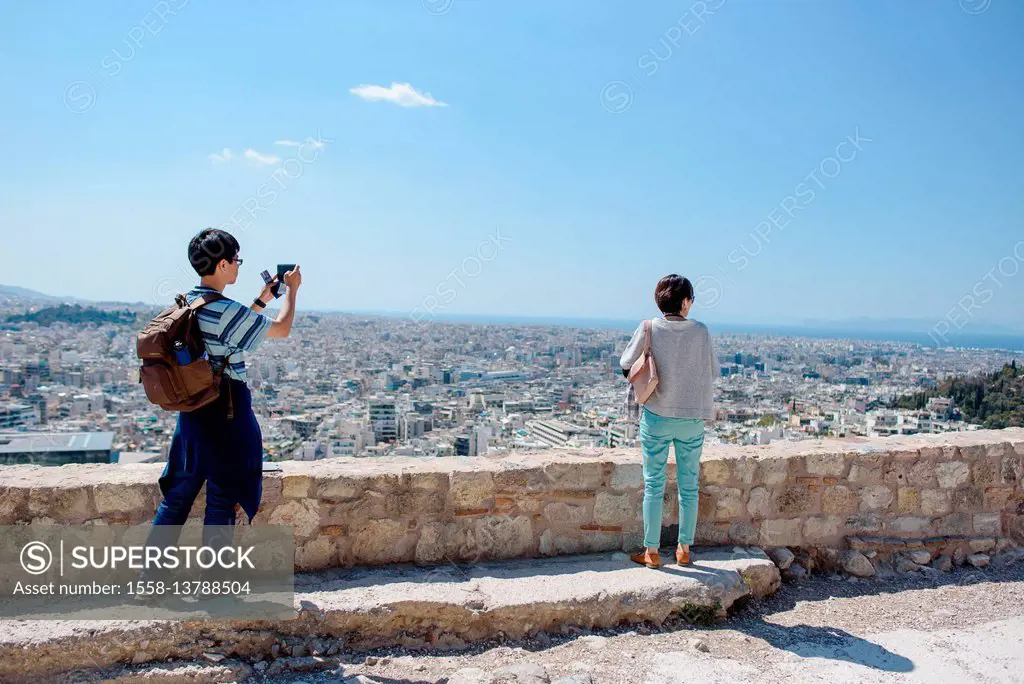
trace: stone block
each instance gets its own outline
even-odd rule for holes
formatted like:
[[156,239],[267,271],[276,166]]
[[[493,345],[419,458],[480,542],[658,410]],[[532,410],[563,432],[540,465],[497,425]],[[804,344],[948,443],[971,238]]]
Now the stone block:
[[932,489],[926,489],[921,491],[920,496],[920,510],[922,514],[935,517],[945,515],[952,511],[952,502],[950,492],[946,490]]
[[414,559],[417,564],[428,565],[437,563],[444,559],[446,550],[445,539],[445,523],[434,521],[423,525],[415,548]]
[[408,534],[406,525],[403,521],[389,520],[370,520],[360,524],[355,530],[352,552],[357,562],[372,565],[405,562],[413,559],[414,555],[413,543]]
[[566,534],[555,535],[552,541],[551,551],[552,555],[558,555],[577,554],[585,551],[583,533],[571,534]]
[[854,550],[849,550],[842,555],[842,566],[845,571],[854,577],[865,578],[872,577],[876,573],[874,566],[868,558],[858,551]]
[[490,516],[460,520],[447,526],[447,546],[449,557],[469,562],[474,562],[487,559],[497,559],[512,558],[531,555],[534,543],[534,538],[531,518],[525,516],[507,517]]
[[842,477],[847,473],[847,460],[845,454],[839,454],[810,454],[805,457],[806,471],[809,475],[823,476]]
[[709,459],[701,462],[700,473],[700,480],[701,484],[716,485],[724,485],[729,483],[732,478],[729,459]]
[[892,520],[887,526],[890,531],[901,534],[921,536],[930,534],[932,529],[932,519],[927,517],[911,516],[901,516]]
[[988,456],[977,459],[971,463],[972,479],[973,484],[980,487],[990,486],[998,483],[1001,478],[1001,466],[1000,461],[992,457]]
[[539,539],[538,552],[541,556],[552,556],[556,554],[554,543],[554,535],[551,529],[546,529],[541,535]]
[[803,529],[803,540],[805,544],[823,544],[837,541],[843,521],[842,518],[835,516],[819,516],[807,518],[804,522]]
[[773,487],[786,481],[789,476],[789,459],[778,457],[762,459],[759,463],[756,481],[769,487]]
[[983,490],[972,486],[963,486],[954,490],[952,494],[952,499],[954,511],[961,512],[971,512],[980,511],[984,504],[984,495]]
[[6,487],[0,486],[0,525],[8,525],[27,517],[28,511],[29,490],[24,488]]
[[1014,489],[1011,487],[986,487],[984,494],[984,509],[988,511],[998,511],[1010,507],[1014,500]]
[[344,501],[356,499],[360,497],[365,488],[360,478],[346,477],[332,477],[327,479],[317,480],[316,498],[327,501]]
[[34,487],[29,490],[28,499],[28,514],[33,517],[49,517],[62,524],[82,524],[85,520],[96,517],[96,512],[91,502],[88,489],[80,486],[74,487]]
[[845,521],[845,526],[851,533],[880,531],[882,529],[883,521],[882,517],[877,514],[860,513],[849,517]]
[[384,472],[363,477],[367,489],[389,495],[396,494],[409,489],[411,485],[411,481],[412,477],[410,473],[402,472]]
[[932,562],[932,555],[930,551],[926,550],[914,550],[909,553],[910,559],[913,563],[923,566]]
[[1006,531],[1006,535],[1019,545],[1024,545],[1024,513],[1004,513]]
[[730,542],[745,545],[757,545],[760,533],[758,525],[743,521],[736,521],[731,523],[728,534]]
[[455,471],[450,474],[449,495],[454,509],[467,509],[488,508],[492,505],[495,494],[494,480],[491,472]]
[[414,517],[418,518],[427,517],[440,517],[444,515],[447,509],[447,497],[443,491],[433,491],[425,489],[410,489],[395,495],[386,497],[387,503],[386,507],[389,512],[388,517]]
[[574,462],[572,463],[550,463],[545,466],[544,471],[549,480],[551,489],[567,491],[581,491],[596,490],[602,486],[604,477],[604,470],[602,462]]
[[772,501],[770,492],[764,487],[758,486],[751,490],[748,497],[747,510],[751,517],[757,519],[762,519],[770,517],[772,513]]
[[310,496],[313,484],[313,480],[310,476],[304,475],[290,475],[286,474],[282,479],[282,496],[287,499],[290,498],[306,498]]
[[1000,458],[1009,453],[1014,453],[1012,443],[1008,442],[991,442],[986,445],[986,454],[990,457],[994,457],[997,464],[998,464]]
[[623,535],[615,533],[596,531],[585,533],[582,538],[582,549],[584,552],[593,553],[617,550],[624,550]]
[[1021,457],[1014,455],[1007,455],[1002,458],[1001,463],[1001,468],[1000,479],[1003,484],[1014,485],[1019,484],[1024,476],[1024,461]]
[[594,521],[600,525],[621,525],[630,523],[642,518],[642,511],[638,503],[631,503],[632,496],[628,494],[614,494],[607,492],[599,492],[596,497],[594,508]]
[[98,483],[93,488],[93,495],[96,511],[101,516],[117,512],[130,514],[143,512],[151,517],[156,512],[153,505],[154,493],[159,491],[157,486],[149,485],[129,485]]
[[968,463],[961,461],[949,461],[935,464],[935,473],[940,487],[944,489],[953,489],[969,483],[970,478],[970,469]]
[[870,485],[862,488],[860,492],[860,504],[859,511],[866,512],[884,511],[888,509],[893,500],[893,493],[889,487],[882,485]]
[[698,498],[698,520],[705,520],[714,518],[716,512],[717,504],[713,495],[707,491],[707,488],[703,488],[699,491]]
[[720,545],[727,544],[729,540],[730,523],[724,522],[715,522],[704,520],[698,520],[695,531],[695,543],[699,544]]
[[908,515],[913,514],[918,512],[920,499],[920,494],[919,490],[911,487],[900,487],[897,492],[897,509],[900,514]]
[[774,504],[775,512],[778,517],[789,517],[804,516],[815,512],[817,502],[814,494],[808,490],[807,485],[787,485],[779,489],[776,493]]
[[743,517],[745,508],[742,496],[742,491],[737,488],[722,487],[711,485],[703,488],[703,491],[712,497],[714,501],[714,516],[716,520],[729,520],[740,517]]
[[623,490],[642,489],[644,485],[642,464],[638,463],[630,463],[626,464],[616,463],[613,468],[611,477],[610,488],[616,490]]
[[550,489],[548,478],[542,467],[512,467],[501,469],[492,474],[495,490],[500,493],[523,494],[530,494],[546,492]]
[[[271,474],[264,474],[262,485],[261,505],[272,506],[278,504],[282,500],[283,488],[283,478],[280,473],[275,473]],[[161,496],[157,490],[157,497]],[[159,505],[159,498],[156,504]]]
[[957,512],[940,518],[936,532],[938,535],[968,535],[972,533],[973,529],[973,522],[970,513]]
[[937,478],[935,472],[935,464],[933,460],[923,458],[914,462],[907,471],[907,484],[913,487],[920,488],[933,488],[937,486]]
[[969,445],[960,446],[960,452],[962,460],[971,463],[978,459],[981,459],[985,457],[987,453],[987,448],[985,444],[971,444]]
[[863,463],[860,457],[852,463],[848,479],[850,483],[857,485],[880,485],[883,480],[883,469],[881,465],[871,465]]
[[757,475],[759,464],[757,459],[744,456],[737,459],[733,459],[732,468],[735,478],[741,483],[748,486],[754,483]]
[[776,519],[763,521],[760,528],[760,546],[802,546],[802,519]]
[[847,538],[850,548],[863,552],[867,557],[874,557],[870,554],[900,552],[907,550],[907,540],[897,537],[881,537],[872,535],[863,537],[851,536]]
[[998,536],[1002,534],[1002,527],[1001,514],[997,513],[975,513],[973,516],[973,530],[975,534]]
[[975,568],[983,568],[988,566],[990,562],[990,557],[985,554],[977,553],[979,554],[972,554],[967,557],[967,562]]
[[987,553],[996,547],[996,539],[989,537],[987,538],[976,538],[968,540],[968,547],[972,553]]
[[270,525],[281,525],[294,526],[296,539],[302,539],[315,535],[321,524],[319,505],[318,501],[310,499],[291,499],[275,507],[268,520]]
[[567,526],[573,526],[588,522],[592,519],[590,512],[586,506],[574,505],[561,502],[553,502],[547,504],[544,508],[544,516],[550,525]]
[[859,508],[859,498],[856,492],[844,485],[837,485],[833,486],[826,486],[822,493],[820,507],[822,513],[831,514],[847,515],[856,512]]
[[537,515],[542,514],[543,509],[546,504],[546,500],[540,495],[524,496],[517,497],[517,505],[520,513],[526,514]]
[[305,571],[319,570],[338,566],[338,556],[334,538],[330,536],[318,536],[296,548],[295,555],[296,570]]
[[780,570],[786,570],[792,565],[795,559],[795,555],[786,547],[779,547],[766,549],[767,554]]
[[413,490],[444,493],[447,492],[450,482],[450,477],[448,473],[430,472],[422,473],[410,473],[410,486]]

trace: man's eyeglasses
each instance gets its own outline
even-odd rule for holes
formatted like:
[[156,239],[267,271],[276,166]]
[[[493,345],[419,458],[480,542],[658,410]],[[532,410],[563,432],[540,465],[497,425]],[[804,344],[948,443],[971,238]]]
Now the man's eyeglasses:
[[243,262],[243,259],[241,258],[236,257],[233,262],[234,263],[239,266],[241,266]]

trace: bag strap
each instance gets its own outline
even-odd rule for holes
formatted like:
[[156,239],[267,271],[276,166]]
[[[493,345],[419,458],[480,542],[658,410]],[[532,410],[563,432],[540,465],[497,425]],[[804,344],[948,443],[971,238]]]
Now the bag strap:
[[650,346],[652,331],[652,323],[649,319],[644,321],[645,340],[644,344],[643,353],[648,355],[650,352]]
[[[234,416],[233,395],[231,388],[230,377],[226,377],[227,363],[226,357],[222,368],[214,368],[214,376],[217,383],[221,384],[226,378],[227,382],[227,420],[232,420]],[[208,292],[197,298],[188,306],[194,311],[210,303],[227,298],[222,293],[216,292]]]
[[192,310],[196,310],[212,302],[221,300],[227,298],[221,293],[206,293],[200,297],[196,298],[192,303],[188,305]]

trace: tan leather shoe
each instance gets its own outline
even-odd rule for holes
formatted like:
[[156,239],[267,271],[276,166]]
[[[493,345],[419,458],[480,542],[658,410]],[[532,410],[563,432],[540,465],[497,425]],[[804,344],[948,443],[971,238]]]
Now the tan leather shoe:
[[682,565],[687,565],[691,564],[690,558],[689,549],[683,550],[677,546],[675,553],[677,564]]
[[644,565],[649,568],[660,568],[660,557],[658,553],[649,551],[646,548],[630,556],[631,561]]

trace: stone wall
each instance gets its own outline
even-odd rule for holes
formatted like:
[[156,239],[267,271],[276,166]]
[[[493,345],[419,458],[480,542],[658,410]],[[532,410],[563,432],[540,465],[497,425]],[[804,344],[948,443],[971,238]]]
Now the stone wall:
[[[283,463],[284,472],[265,475],[263,503],[254,524],[294,525],[297,569],[408,562],[421,564],[632,549],[641,544],[643,483],[639,449],[528,452],[500,458],[449,459],[382,458]],[[1014,429],[866,440],[825,440],[754,447],[707,447],[702,459],[697,543],[845,549],[847,536],[877,536],[919,539],[940,536],[1008,537],[1024,545],[1024,429]],[[0,523],[145,523],[151,519],[160,496],[156,484],[163,465],[0,466]],[[673,544],[677,511],[674,468],[670,462],[664,509],[664,541]],[[192,518],[202,517],[204,494],[200,495]]]

